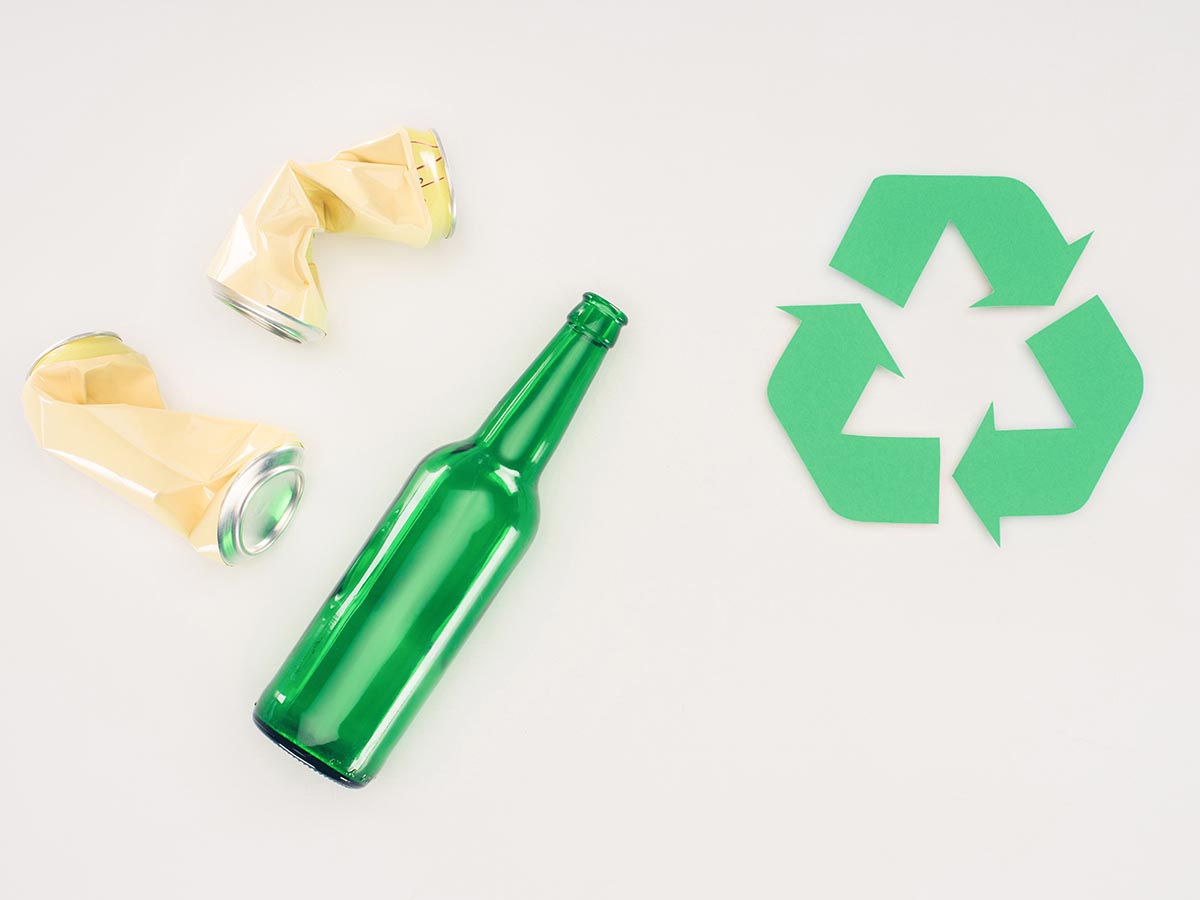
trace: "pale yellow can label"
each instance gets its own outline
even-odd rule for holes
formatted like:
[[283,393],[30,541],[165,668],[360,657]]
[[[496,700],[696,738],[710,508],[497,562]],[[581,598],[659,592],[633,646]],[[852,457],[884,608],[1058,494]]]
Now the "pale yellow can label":
[[454,227],[454,204],[441,143],[436,132],[404,128],[338,153],[332,160],[314,163],[287,162],[243,209],[207,271],[217,297],[278,335],[303,343],[321,338],[326,332],[326,305],[310,250],[314,234],[325,232],[361,235],[422,247],[436,239],[449,237]]
[[[272,473],[263,471],[262,460],[284,448],[300,448],[295,434],[273,426],[182,412],[166,408],[153,370],[147,359],[113,334],[93,334],[65,341],[38,359],[25,382],[22,398],[26,416],[38,444],[185,537],[200,553],[233,564],[240,554],[228,548],[239,542],[240,514]],[[226,549],[219,547],[218,525],[223,515],[233,530],[233,541],[225,537]],[[302,475],[295,466],[279,475],[302,487]],[[253,468],[255,483],[238,483],[240,474]],[[256,536],[249,555],[266,548],[261,537]],[[225,502],[232,488],[238,499],[236,510]],[[281,519],[273,538],[288,523]]]

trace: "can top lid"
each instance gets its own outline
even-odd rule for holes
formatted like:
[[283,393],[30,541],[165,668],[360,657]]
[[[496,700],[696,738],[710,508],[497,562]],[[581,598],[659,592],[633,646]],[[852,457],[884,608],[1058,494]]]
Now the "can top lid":
[[218,514],[217,529],[217,543],[221,559],[228,565],[234,565],[248,558],[259,555],[276,542],[289,525],[301,498],[304,486],[303,448],[293,442],[258,456],[236,476],[223,501]]
[[437,144],[441,159],[441,169],[448,197],[449,213],[449,225],[444,237],[447,239],[453,236],[457,225],[457,215],[455,195],[452,182],[449,176],[449,169],[446,157],[445,145],[438,131],[431,128],[430,130]]
[[107,337],[122,340],[119,334],[111,331],[90,331],[70,336],[55,343],[41,352],[37,357],[27,373],[26,378],[34,372],[46,357],[65,346],[76,341],[97,337]]

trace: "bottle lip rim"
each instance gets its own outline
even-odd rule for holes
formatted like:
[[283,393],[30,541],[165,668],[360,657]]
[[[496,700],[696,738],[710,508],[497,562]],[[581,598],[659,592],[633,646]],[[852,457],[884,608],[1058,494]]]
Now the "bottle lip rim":
[[628,317],[622,310],[602,296],[593,292],[584,292],[582,301],[607,314],[622,326],[628,325]]

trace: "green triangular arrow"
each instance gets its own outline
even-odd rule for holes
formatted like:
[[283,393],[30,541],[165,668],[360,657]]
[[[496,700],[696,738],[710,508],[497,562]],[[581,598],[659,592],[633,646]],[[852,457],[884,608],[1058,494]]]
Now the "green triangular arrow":
[[843,434],[843,429],[876,368],[881,366],[897,374],[901,372],[860,304],[783,307],[802,322],[771,375],[767,398],[829,506],[841,516],[857,521],[931,523],[938,521],[940,451],[938,438],[877,437]]
[[1068,244],[1035,193],[1020,181],[1003,177],[886,175],[873,180],[829,265],[900,306],[904,306],[949,222],[953,222],[990,282],[994,291],[975,306],[1049,306],[1055,303],[1091,235]]
[[1028,344],[1073,421],[1074,428],[997,430],[994,423],[994,408],[990,407],[953,476],[996,543],[1000,543],[1000,517],[1010,516],[1058,515],[1075,511],[1086,503],[1139,403],[1143,390],[1142,368],[1099,297],[1094,297],[1028,339]]

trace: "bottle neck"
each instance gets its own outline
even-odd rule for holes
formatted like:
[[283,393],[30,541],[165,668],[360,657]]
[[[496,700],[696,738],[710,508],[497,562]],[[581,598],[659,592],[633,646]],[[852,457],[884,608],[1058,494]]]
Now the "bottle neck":
[[536,478],[558,445],[625,318],[621,313],[601,298],[586,294],[584,301],[487,418],[475,436],[477,445],[488,447],[500,462],[528,477]]

